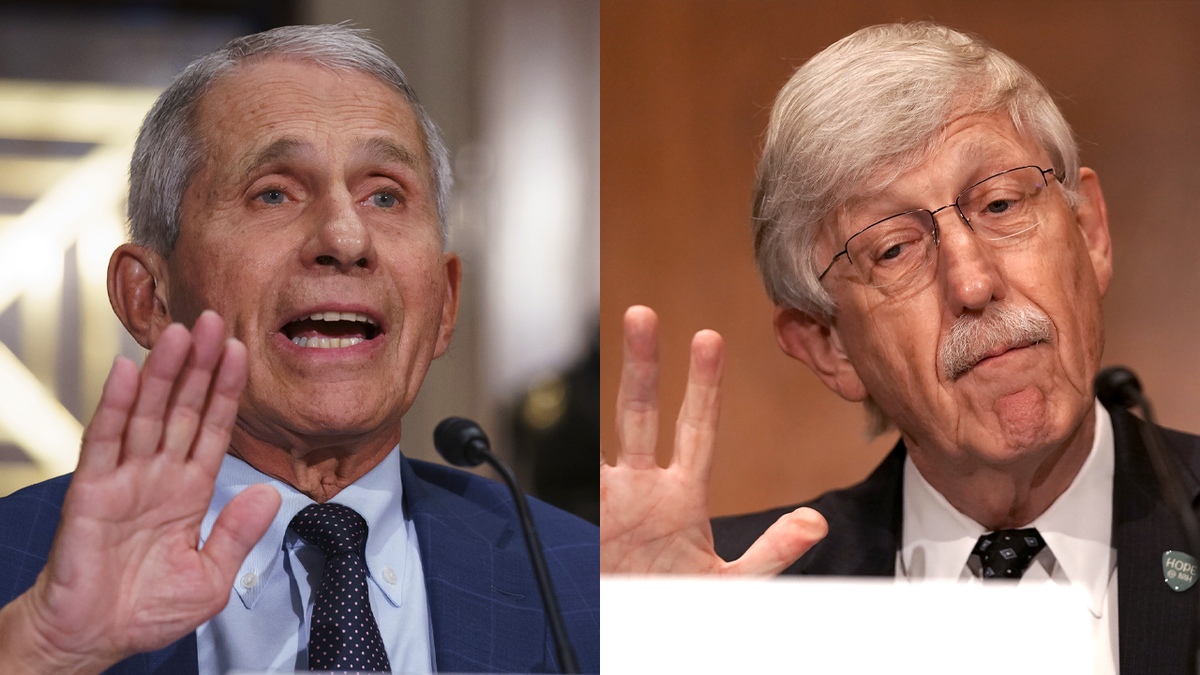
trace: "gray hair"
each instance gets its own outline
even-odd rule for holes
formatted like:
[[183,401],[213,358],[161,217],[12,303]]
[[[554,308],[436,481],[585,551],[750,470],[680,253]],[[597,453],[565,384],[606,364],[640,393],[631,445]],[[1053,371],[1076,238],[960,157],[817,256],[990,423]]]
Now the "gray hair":
[[773,107],[755,183],[752,222],[756,261],[768,294],[775,305],[799,309],[829,321],[836,308],[832,298],[819,283],[815,249],[821,225],[832,223],[840,208],[883,191],[905,173],[919,166],[937,147],[947,123],[958,114],[1006,112],[1019,133],[1028,133],[1047,150],[1073,207],[1077,201],[1079,159],[1074,134],[1046,89],[1029,70],[978,38],[929,22],[866,27],[826,48],[798,69],[779,93]]
[[364,31],[344,25],[322,25],[314,26],[288,26],[234,39],[222,48],[191,63],[158,99],[141,125],[131,162],[128,207],[131,240],[167,256],[173,249],[180,231],[181,206],[189,183],[199,169],[204,155],[204,141],[195,116],[203,96],[221,79],[245,63],[274,56],[309,61],[334,70],[355,71],[374,76],[395,88],[409,104],[421,130],[430,168],[443,246],[447,238],[447,212],[452,179],[448,154],[437,127],[424,110],[400,69]]

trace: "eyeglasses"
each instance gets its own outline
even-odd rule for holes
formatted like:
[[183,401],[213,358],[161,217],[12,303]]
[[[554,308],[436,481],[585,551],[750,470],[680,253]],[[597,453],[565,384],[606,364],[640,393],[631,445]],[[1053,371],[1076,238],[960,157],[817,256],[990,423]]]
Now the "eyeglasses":
[[1002,246],[1020,241],[1040,224],[1045,209],[1041,199],[1047,184],[1047,176],[1053,175],[1060,184],[1064,178],[1051,169],[1042,169],[1036,166],[1024,166],[999,173],[968,187],[952,203],[934,210],[918,209],[895,215],[870,225],[848,239],[842,251],[835,256],[817,279],[822,280],[841,256],[845,256],[868,286],[877,288],[894,287],[901,282],[910,282],[921,278],[919,272],[927,268],[939,243],[939,228],[935,214],[953,206],[969,229],[995,246]]

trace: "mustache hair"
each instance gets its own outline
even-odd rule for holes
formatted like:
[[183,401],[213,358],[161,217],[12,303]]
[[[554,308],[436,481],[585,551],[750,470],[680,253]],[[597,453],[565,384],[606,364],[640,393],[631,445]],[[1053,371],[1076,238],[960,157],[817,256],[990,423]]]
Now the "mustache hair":
[[1018,345],[1050,342],[1052,335],[1052,323],[1047,315],[1038,308],[1028,305],[1015,305],[1001,303],[992,306],[982,314],[965,314],[959,317],[941,344],[938,354],[939,363],[949,379],[953,381],[969,370],[997,346],[1013,347]]

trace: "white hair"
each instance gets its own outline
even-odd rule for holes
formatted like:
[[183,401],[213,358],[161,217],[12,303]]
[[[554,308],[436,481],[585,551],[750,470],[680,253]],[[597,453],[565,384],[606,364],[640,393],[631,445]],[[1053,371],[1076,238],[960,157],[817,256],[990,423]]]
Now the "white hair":
[[408,103],[420,127],[429,161],[443,246],[447,238],[447,212],[452,179],[447,150],[433,121],[429,118],[401,70],[364,31],[344,25],[319,25],[315,26],[288,26],[234,39],[219,50],[193,61],[158,99],[144,121],[138,135],[131,164],[128,210],[131,241],[166,255],[172,251],[180,231],[181,205],[189,183],[198,171],[204,155],[204,139],[196,120],[199,103],[216,82],[245,63],[275,56],[313,62],[330,69],[359,72],[373,76],[397,90]]
[[835,43],[800,66],[780,92],[773,106],[755,184],[752,221],[755,256],[767,293],[776,305],[801,310],[827,320],[832,318],[836,304],[816,278],[826,262],[813,259],[820,228],[850,201],[871,197],[923,162],[935,150],[948,121],[969,113],[1006,113],[1019,133],[1028,133],[1047,150],[1072,205],[1077,201],[1078,151],[1072,131],[1046,89],[1029,70],[980,39],[930,22],[869,26]]

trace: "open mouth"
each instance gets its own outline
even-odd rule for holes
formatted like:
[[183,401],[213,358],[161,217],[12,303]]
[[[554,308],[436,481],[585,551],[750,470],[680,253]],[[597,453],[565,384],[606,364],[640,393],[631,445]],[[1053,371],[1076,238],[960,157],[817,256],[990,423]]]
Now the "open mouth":
[[309,348],[341,348],[350,347],[377,337],[381,331],[376,321],[365,315],[351,312],[325,311],[315,313],[289,322],[282,327],[281,332],[297,346]]

